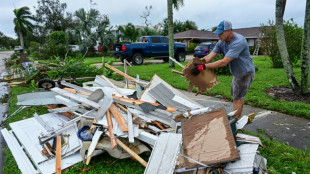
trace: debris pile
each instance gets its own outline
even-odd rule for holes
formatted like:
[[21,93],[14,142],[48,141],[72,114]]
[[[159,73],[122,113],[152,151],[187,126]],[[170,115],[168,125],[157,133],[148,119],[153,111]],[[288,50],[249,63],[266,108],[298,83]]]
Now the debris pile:
[[[61,82],[61,86],[52,88],[48,91],[33,92],[19,95],[17,105],[24,106],[47,105],[50,113],[42,115],[35,115],[31,118],[15,122],[10,124],[11,130],[3,129],[1,131],[22,173],[56,173],[81,161],[88,165],[93,157],[106,152],[113,157],[118,159],[132,157],[144,166],[146,174],[159,173],[187,173],[204,171],[210,173],[266,173],[266,161],[257,150],[262,145],[259,138],[236,132],[241,129],[249,122],[249,116],[244,116],[239,120],[234,119],[234,112],[227,114],[224,108],[218,108],[206,107],[189,98],[155,75],[150,82],[142,82],[110,66],[105,65],[125,77],[136,85],[136,89],[128,89],[117,87],[115,83],[104,76],[96,76],[94,81],[84,83],[82,87],[63,81]],[[151,152],[150,160],[146,161],[138,155],[147,151]]]

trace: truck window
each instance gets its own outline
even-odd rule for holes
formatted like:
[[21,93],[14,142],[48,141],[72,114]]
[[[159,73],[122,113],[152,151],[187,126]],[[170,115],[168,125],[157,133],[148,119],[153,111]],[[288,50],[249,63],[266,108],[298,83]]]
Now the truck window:
[[151,37],[152,41],[152,43],[161,43],[160,38],[161,37]]
[[166,37],[162,37],[163,43],[169,43],[169,39]]

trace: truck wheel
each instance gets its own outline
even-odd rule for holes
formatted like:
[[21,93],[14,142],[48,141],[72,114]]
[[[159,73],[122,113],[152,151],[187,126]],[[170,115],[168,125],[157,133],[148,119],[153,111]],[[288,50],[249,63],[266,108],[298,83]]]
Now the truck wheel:
[[132,58],[132,63],[135,65],[139,65],[143,64],[143,59],[144,59],[142,54],[140,53],[135,53]]
[[186,60],[186,56],[184,52],[178,52],[176,55],[176,60],[180,62],[184,62]]
[[165,62],[169,62],[169,57],[164,57],[162,60]]
[[39,88],[50,89],[55,87],[55,82],[53,80],[49,79],[42,79],[38,82],[38,86]]

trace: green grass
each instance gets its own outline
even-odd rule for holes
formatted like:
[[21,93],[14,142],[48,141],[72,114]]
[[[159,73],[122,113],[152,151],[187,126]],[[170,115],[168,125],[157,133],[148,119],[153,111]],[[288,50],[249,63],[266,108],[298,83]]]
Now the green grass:
[[[98,63],[102,63],[103,59],[103,57],[85,57],[84,62],[86,63],[93,64]],[[104,61],[107,62],[107,61],[120,62],[120,59],[116,59],[116,60],[112,57],[104,57]]]
[[[274,98],[268,96],[264,91],[272,87],[287,86],[289,85],[284,69],[273,69],[269,57],[265,57],[261,56],[253,59],[256,67],[258,67],[254,80],[245,98],[246,104],[257,107],[267,109],[284,113],[291,115],[298,116],[310,119],[310,104],[306,104],[301,102],[297,102],[279,101]],[[171,73],[171,70],[174,69],[180,71],[183,69],[177,65],[175,68],[170,68],[168,63],[163,64],[149,65],[145,65],[128,67],[127,71],[129,75],[134,77],[139,73],[140,78],[145,80],[150,81],[154,74],[156,74],[161,78],[174,87],[183,90],[187,90],[189,82],[185,82],[184,78],[174,73]],[[213,96],[220,95],[224,98],[232,101],[232,98],[230,94],[230,87],[232,79],[232,76],[222,75],[218,75],[218,79],[220,80],[220,84],[219,84],[212,89],[202,94]],[[297,78],[300,77],[300,68],[294,68],[294,71]],[[119,69],[124,70],[120,66]],[[187,63],[183,63],[184,65]]]

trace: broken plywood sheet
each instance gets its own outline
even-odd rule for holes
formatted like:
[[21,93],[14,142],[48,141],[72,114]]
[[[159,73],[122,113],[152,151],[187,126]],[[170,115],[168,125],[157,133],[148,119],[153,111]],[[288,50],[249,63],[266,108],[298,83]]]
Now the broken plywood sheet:
[[168,133],[162,133],[158,138],[154,147],[146,168],[144,172],[144,174],[171,174],[175,171],[174,170],[176,164],[182,141],[182,135],[180,134]]
[[173,87],[163,80],[158,76],[155,74],[152,78],[152,79],[146,88],[141,94],[139,100],[150,102],[156,102],[156,99],[155,99],[151,96],[148,94],[149,90],[150,90],[154,87],[160,83],[162,83],[164,85],[174,93],[174,94],[179,96],[187,100],[201,108],[205,107],[203,106],[191,99],[186,96]]
[[206,64],[205,59],[200,59],[195,57],[187,64],[183,70],[184,77],[195,85],[200,93],[204,92],[213,88],[213,86],[214,86],[219,83],[219,81],[216,76],[212,69],[206,69],[198,74],[199,75],[194,75],[192,74],[192,70],[195,66],[194,63],[202,64]]
[[[240,158],[237,149],[233,134],[231,130],[229,122],[224,108],[222,108],[217,110],[187,119],[182,119],[182,130],[184,149],[185,155],[201,163],[208,165],[232,161]],[[186,168],[200,167],[201,166],[189,160],[185,159],[185,164]]]

